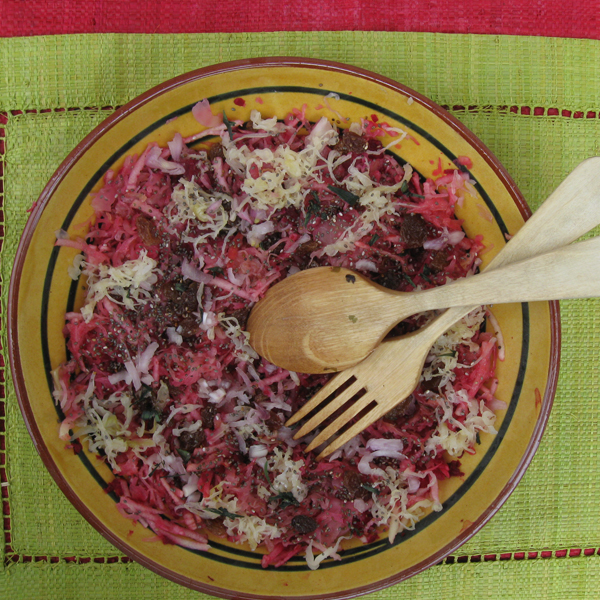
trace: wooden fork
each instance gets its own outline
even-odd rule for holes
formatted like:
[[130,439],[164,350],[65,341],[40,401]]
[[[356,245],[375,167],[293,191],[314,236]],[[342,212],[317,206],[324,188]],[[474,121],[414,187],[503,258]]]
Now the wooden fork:
[[[336,375],[295,414],[285,424],[291,426],[307,416],[338,390],[343,389],[305,423],[293,436],[296,440],[309,434],[335,413],[341,413],[309,443],[305,451],[311,451],[328,440],[360,414],[359,419],[336,437],[318,456],[319,460],[335,451],[407,398],[417,386],[430,348],[441,335],[477,306],[450,308],[421,329],[405,336],[384,341],[362,362]],[[487,266],[491,269],[538,255],[565,246],[600,224],[600,157],[594,157],[583,162],[569,175]]]

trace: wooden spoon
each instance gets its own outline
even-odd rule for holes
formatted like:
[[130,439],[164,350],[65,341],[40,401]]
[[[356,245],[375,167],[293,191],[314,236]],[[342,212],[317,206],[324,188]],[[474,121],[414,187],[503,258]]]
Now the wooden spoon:
[[[341,370],[357,363],[370,353],[396,323],[413,314],[427,310],[459,306],[511,302],[590,297],[600,295],[600,240],[591,240],[547,254],[426,291],[406,293],[390,291],[347,269],[327,267],[311,269],[297,274],[272,287],[253,310],[249,320],[250,342],[257,352],[275,364],[294,371],[320,373]],[[579,193],[589,193],[590,200],[598,195],[587,177],[587,187],[579,188]],[[548,239],[548,247],[552,247],[552,226],[540,234]],[[574,220],[585,218],[585,211],[579,209],[572,214]],[[597,159],[589,159],[587,167],[598,171]],[[564,220],[558,220],[553,224],[559,228],[564,226]]]

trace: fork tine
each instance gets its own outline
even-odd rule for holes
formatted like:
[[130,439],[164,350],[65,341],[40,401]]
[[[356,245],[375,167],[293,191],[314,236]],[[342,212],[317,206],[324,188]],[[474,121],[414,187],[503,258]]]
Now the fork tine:
[[331,401],[330,403],[325,406],[299,429],[294,435],[294,439],[298,439],[308,434],[343,405],[358,392],[362,389],[363,385],[360,381],[356,380]]
[[285,425],[289,427],[306,416],[322,402],[352,377],[352,373],[346,370],[339,373],[332,378],[293,415],[288,419]]
[[321,432],[315,437],[307,447],[305,451],[308,452],[319,446],[321,444],[326,441],[366,407],[374,400],[374,394],[368,391],[349,407]]
[[318,455],[317,460],[320,460],[338,449],[384,415],[390,410],[389,406],[386,404],[378,404],[354,424],[335,439]]

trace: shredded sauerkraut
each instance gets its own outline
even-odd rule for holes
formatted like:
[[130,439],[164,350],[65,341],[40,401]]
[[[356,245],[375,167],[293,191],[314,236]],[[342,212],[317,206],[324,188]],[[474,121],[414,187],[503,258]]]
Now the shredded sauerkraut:
[[[141,156],[128,156],[121,171],[107,173],[102,189],[92,199],[96,219],[84,239],[71,239],[60,231],[56,243],[81,250],[68,274],[87,277],[86,301],[79,311],[67,314],[65,332],[70,359],[55,371],[55,398],[65,415],[59,437],[70,442],[80,437],[107,461],[116,477],[109,487],[120,497],[119,510],[126,517],[152,529],[162,541],[208,551],[210,535],[263,548],[262,566],[278,566],[303,553],[311,570],[328,558],[340,560],[342,540],[356,536],[368,544],[385,529],[391,542],[403,529],[412,529],[428,510],[441,510],[438,482],[460,474],[460,455],[474,452],[480,432],[494,433],[495,410],[503,405],[495,397],[496,334],[484,332],[485,309],[477,310],[440,338],[431,351],[419,385],[409,399],[321,463],[283,424],[329,377],[292,373],[266,362],[254,352],[244,329],[248,312],[272,284],[302,269],[324,264],[353,268],[385,286],[400,290],[427,288],[473,273],[479,265],[480,238],[467,239],[453,209],[473,189],[467,173],[459,168],[441,171],[436,180],[425,180],[389,152],[381,140],[392,137],[391,146],[407,134],[371,117],[338,130],[325,117],[312,124],[299,109],[279,120],[253,111],[249,123],[223,121],[203,100],[193,113],[208,129],[186,139],[178,134],[164,149],[152,143]],[[424,324],[432,315],[420,315],[399,325],[391,335],[408,332]],[[219,136],[220,140],[195,148],[207,135]]]

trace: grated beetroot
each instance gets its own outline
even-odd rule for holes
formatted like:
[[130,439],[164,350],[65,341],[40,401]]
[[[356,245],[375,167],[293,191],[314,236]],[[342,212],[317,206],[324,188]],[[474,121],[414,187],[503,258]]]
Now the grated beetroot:
[[[128,156],[120,172],[107,172],[102,189],[91,198],[96,217],[84,239],[57,239],[57,244],[81,250],[71,275],[88,277],[88,295],[83,309],[66,315],[65,336],[71,359],[55,371],[56,397],[65,415],[60,436],[72,444],[82,438],[111,465],[115,477],[108,488],[118,494],[120,514],[153,530],[160,541],[208,551],[210,535],[264,548],[263,567],[280,566],[302,552],[313,569],[326,557],[338,558],[339,541],[356,535],[368,544],[386,529],[391,541],[403,528],[411,528],[427,510],[440,510],[438,482],[460,474],[460,454],[474,451],[479,432],[494,433],[491,407],[502,408],[495,395],[496,336],[481,329],[485,311],[479,311],[430,355],[421,383],[408,402],[367,429],[328,459],[319,463],[284,423],[328,378],[289,372],[260,359],[250,347],[244,327],[251,306],[278,280],[311,266],[334,265],[357,269],[386,287],[404,291],[432,287],[476,271],[483,246],[480,238],[467,239],[453,211],[471,185],[467,172],[440,169],[437,180],[424,180],[386,150],[381,139],[406,135],[373,117],[354,125],[345,137],[325,120],[309,123],[302,108],[278,121],[253,112],[251,123],[223,123],[204,101],[193,109],[198,120],[211,129],[185,139],[178,135],[165,149],[151,143],[141,156]],[[433,315],[419,315],[400,324],[392,334],[407,333],[424,324]],[[198,149],[192,146],[199,138],[217,134],[221,141]]]

